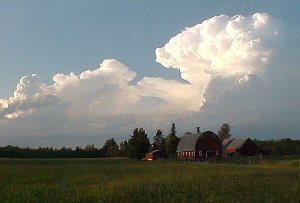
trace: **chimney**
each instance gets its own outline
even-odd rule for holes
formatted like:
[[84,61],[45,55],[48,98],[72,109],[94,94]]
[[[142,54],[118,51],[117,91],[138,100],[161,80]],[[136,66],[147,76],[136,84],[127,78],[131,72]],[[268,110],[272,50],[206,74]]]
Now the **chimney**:
[[200,134],[200,127],[197,127],[197,134]]

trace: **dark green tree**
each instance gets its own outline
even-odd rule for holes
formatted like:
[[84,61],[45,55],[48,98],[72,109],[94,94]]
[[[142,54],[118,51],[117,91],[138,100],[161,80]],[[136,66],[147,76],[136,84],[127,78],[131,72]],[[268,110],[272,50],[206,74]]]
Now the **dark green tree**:
[[86,144],[85,150],[88,151],[92,151],[96,149],[93,143],[91,146],[89,143],[87,146]]
[[221,141],[223,141],[225,139],[229,139],[231,136],[230,129],[230,125],[227,123],[223,123],[222,126],[221,125],[219,132],[218,130],[218,135]]
[[163,156],[165,153],[165,139],[163,133],[159,128],[156,133],[156,134],[153,139],[154,139],[152,150],[159,150],[162,154]]
[[150,147],[150,143],[147,135],[144,129],[142,128],[136,128],[135,130],[134,128],[133,134],[129,140],[128,142],[129,146],[129,155],[131,158],[135,158],[140,159],[148,152]]
[[106,141],[103,147],[102,146],[102,150],[105,156],[110,157],[117,156],[118,154],[118,149],[119,149],[118,145],[115,141],[114,138],[113,138],[106,140]]
[[129,145],[126,139],[125,141],[121,142],[119,146],[119,155],[124,157],[128,156],[129,152]]
[[169,134],[166,138],[166,139],[165,143],[166,141],[165,147],[166,153],[168,156],[169,157],[175,157],[178,143],[179,143],[180,137],[179,139],[176,135],[177,131],[176,133],[176,128],[175,123],[172,123],[171,129]]

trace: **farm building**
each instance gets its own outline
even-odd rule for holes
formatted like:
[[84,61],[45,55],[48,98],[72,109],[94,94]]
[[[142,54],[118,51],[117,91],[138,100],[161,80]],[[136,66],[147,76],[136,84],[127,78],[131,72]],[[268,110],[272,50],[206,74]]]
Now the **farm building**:
[[199,128],[197,128],[197,134],[187,133],[181,138],[177,147],[177,158],[183,160],[203,160],[211,158],[217,158],[222,157],[222,143],[218,136],[212,132],[211,131],[207,131],[201,134]]
[[227,139],[223,140],[223,147],[225,156],[239,155],[244,156],[252,156],[257,154],[258,152],[258,148],[254,141],[248,138],[246,139],[238,139],[234,138],[232,139]]
[[151,160],[156,160],[162,158],[162,154],[159,150],[155,150],[153,151],[152,151],[146,154],[144,158],[144,160],[153,161]]

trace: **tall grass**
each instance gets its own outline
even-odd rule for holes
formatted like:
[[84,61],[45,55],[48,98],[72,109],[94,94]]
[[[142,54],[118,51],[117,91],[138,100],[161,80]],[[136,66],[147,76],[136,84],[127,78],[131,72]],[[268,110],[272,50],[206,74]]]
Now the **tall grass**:
[[171,161],[159,161],[147,162],[124,159],[71,159],[37,160],[0,160],[0,202],[300,202],[300,159],[277,161],[266,161],[255,164],[235,164],[227,163],[219,164]]

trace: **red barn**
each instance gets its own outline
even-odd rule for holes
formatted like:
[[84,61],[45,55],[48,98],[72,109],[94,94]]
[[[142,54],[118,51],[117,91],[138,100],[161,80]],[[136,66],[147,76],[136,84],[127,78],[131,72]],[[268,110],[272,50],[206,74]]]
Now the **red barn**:
[[198,127],[196,134],[188,133],[185,134],[180,140],[177,149],[177,158],[183,160],[203,160],[213,158],[218,158],[222,157],[222,143],[218,136],[214,133],[210,131],[207,131],[201,134]]
[[223,140],[223,142],[224,154],[227,156],[233,155],[250,156],[256,155],[258,152],[258,148],[254,141],[248,138],[246,139],[238,139],[234,138],[232,139],[227,139]]

